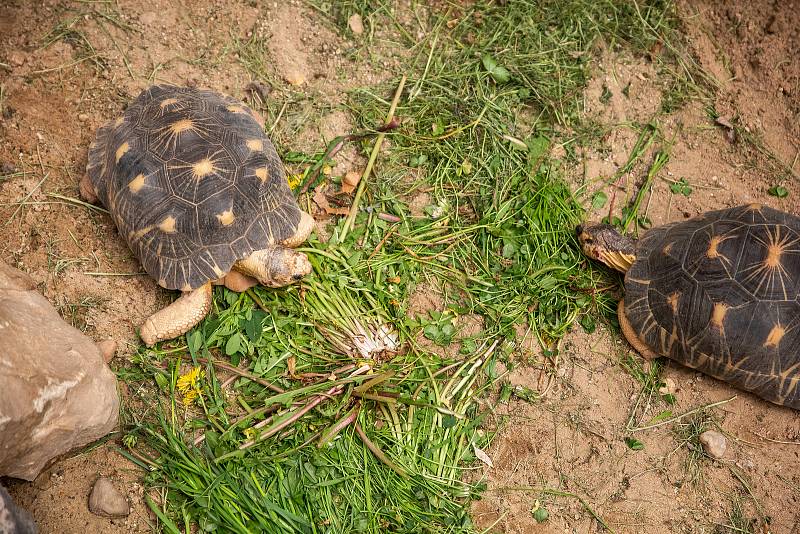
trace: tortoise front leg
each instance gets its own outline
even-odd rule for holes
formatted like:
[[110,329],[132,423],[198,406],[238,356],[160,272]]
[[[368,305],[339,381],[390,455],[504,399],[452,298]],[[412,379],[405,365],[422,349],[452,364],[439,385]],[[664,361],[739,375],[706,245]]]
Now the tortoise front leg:
[[81,197],[87,202],[91,204],[97,204],[98,200],[95,190],[87,173],[85,173],[80,181],[79,185],[79,189]]
[[292,248],[296,248],[306,240],[314,229],[315,225],[315,220],[311,215],[301,210],[301,217],[294,235],[282,242],[281,244],[286,247]]
[[174,338],[188,331],[205,317],[211,308],[212,300],[211,282],[192,291],[186,292],[171,304],[150,316],[144,323],[140,329],[140,336],[147,346],[151,346],[160,341]]

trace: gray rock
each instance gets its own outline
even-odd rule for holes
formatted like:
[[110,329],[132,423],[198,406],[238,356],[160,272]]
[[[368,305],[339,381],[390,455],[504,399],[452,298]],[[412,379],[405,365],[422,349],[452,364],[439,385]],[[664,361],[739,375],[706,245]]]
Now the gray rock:
[[0,486],[0,534],[36,534],[38,530],[31,516],[27,511],[17,507],[13,500],[3,486]]
[[712,458],[719,459],[723,457],[727,449],[727,441],[724,435],[716,431],[708,430],[699,435],[699,440],[706,454]]
[[102,517],[115,518],[126,517],[130,512],[130,506],[126,497],[114,487],[113,483],[107,478],[101,477],[96,481],[89,498],[89,510],[93,513]]
[[119,404],[115,377],[104,362],[99,350],[92,340],[62,320],[51,304],[35,290],[35,284],[30,277],[0,261],[0,384],[0,475],[33,480],[51,459],[96,440],[111,431],[117,425]]

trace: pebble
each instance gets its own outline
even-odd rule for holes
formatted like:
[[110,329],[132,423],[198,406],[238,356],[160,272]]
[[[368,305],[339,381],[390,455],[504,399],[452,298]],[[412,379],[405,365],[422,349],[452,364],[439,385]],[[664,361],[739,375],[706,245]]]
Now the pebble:
[[126,497],[116,489],[108,478],[102,477],[96,481],[89,498],[89,510],[96,515],[110,518],[127,517],[130,513],[130,506]]
[[354,14],[348,18],[348,25],[352,32],[356,35],[362,35],[364,30],[362,18],[359,14]]
[[294,86],[299,86],[305,83],[306,79],[303,73],[298,70],[292,70],[287,72],[285,76],[286,81],[290,84]]
[[110,363],[113,359],[115,355],[117,348],[117,343],[112,339],[107,339],[97,343],[97,346],[102,356],[105,363]]
[[21,51],[17,50],[9,53],[8,60],[11,65],[15,67],[20,67],[25,63],[27,59],[27,55]]
[[659,393],[662,395],[675,394],[677,390],[677,386],[675,382],[672,378],[667,377],[663,379],[663,386],[659,388]]
[[699,440],[706,454],[712,458],[719,459],[723,457],[727,449],[727,441],[724,435],[716,431],[710,430],[704,432],[699,436]]

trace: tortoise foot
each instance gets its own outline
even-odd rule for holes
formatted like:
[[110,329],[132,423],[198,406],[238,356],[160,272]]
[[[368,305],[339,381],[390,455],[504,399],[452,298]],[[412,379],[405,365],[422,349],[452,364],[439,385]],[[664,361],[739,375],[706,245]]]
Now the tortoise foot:
[[140,328],[140,336],[147,346],[152,346],[157,342],[177,337],[189,330],[203,319],[210,310],[212,302],[211,283],[207,283],[203,286],[192,291],[185,293],[170,305],[149,317]]

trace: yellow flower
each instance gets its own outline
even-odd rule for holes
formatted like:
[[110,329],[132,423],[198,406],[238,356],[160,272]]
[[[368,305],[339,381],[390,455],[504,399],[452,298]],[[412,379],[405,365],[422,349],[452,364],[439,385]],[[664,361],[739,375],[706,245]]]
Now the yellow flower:
[[193,369],[179,377],[176,384],[177,388],[182,395],[184,405],[189,406],[200,396],[202,392],[199,383],[204,377],[204,371],[199,367],[194,367]]
[[303,177],[303,173],[297,174],[289,175],[287,179],[290,189],[294,190],[298,186],[302,183]]

